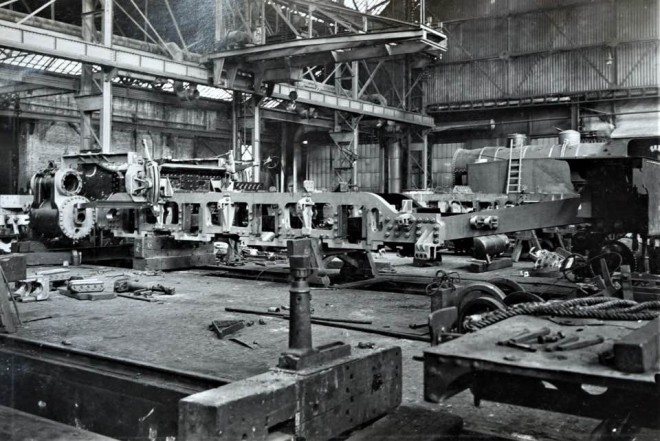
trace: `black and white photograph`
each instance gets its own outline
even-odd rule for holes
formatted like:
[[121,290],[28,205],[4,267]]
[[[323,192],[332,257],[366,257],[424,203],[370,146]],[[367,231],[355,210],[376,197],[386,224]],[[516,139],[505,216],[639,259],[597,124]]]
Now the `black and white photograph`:
[[660,0],[0,0],[0,441],[660,441]]

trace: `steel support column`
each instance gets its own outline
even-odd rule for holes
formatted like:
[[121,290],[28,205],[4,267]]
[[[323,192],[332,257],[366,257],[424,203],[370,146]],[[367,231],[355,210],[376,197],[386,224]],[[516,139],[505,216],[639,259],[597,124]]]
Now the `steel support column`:
[[[80,92],[77,99],[81,114],[81,150],[100,150],[105,153],[110,152],[111,146],[112,120],[112,83],[116,70],[111,67],[103,66],[100,86],[95,82],[92,64],[83,63]],[[95,6],[95,0],[82,0],[82,37],[85,42],[97,43],[97,31],[94,18],[100,13],[102,18],[101,41],[104,47],[111,49],[112,45],[113,15],[113,1],[103,1],[103,10],[97,10]],[[100,111],[100,123],[99,136],[95,133],[92,121],[93,112]]]
[[[102,99],[100,125],[101,151],[105,153],[110,153],[112,142],[111,138],[112,130],[113,98],[112,81],[117,71],[111,68],[107,68],[103,70],[102,79]],[[112,45],[113,19],[113,6],[114,2],[111,0],[104,0],[102,14],[102,44],[111,49]]]
[[261,99],[254,95],[254,126],[252,135],[253,155],[253,171],[252,182],[260,182],[261,160],[261,107],[260,109]]
[[241,159],[241,151],[239,139],[238,122],[239,104],[242,94],[239,92],[234,91],[231,106],[232,122],[231,126],[232,142],[232,150],[236,159]]
[[[352,121],[352,129],[353,133],[352,150],[354,160],[352,164],[352,186],[359,186],[357,168],[357,163],[359,139],[359,119],[355,118]],[[359,63],[356,61],[351,62],[352,82],[352,99],[358,100],[360,96],[359,67]]]
[[428,131],[424,130],[422,133],[422,141],[423,145],[422,150],[423,188],[423,189],[427,189],[429,187],[428,180],[429,176],[428,163]]
[[288,126],[285,122],[281,126],[281,136],[280,159],[280,184],[279,190],[281,194],[287,192],[286,179],[287,155],[287,148]]
[[[94,12],[94,0],[82,0],[82,39],[86,42],[94,42],[95,35]],[[81,142],[80,151],[88,151],[94,149],[94,135],[92,123],[92,112],[83,110],[81,113],[81,125],[80,130]],[[92,65],[83,63],[81,75],[79,96],[89,96],[93,94],[94,85],[93,82],[93,69]]]
[[359,134],[359,118],[354,118],[353,133],[353,139],[352,146],[353,158],[354,158],[352,166],[353,166],[352,171],[352,184],[359,187],[360,183],[358,180],[357,160],[358,156]]

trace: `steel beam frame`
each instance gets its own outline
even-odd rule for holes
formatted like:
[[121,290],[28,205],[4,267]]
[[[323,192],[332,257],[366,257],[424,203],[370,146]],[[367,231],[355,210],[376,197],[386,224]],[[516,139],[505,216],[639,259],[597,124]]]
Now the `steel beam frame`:
[[40,29],[30,26],[18,25],[5,21],[0,21],[0,46],[27,52],[34,53],[117,69],[152,76],[202,84],[208,84],[209,74],[208,70],[199,64],[191,62],[173,60],[164,56],[115,45],[111,48],[62,33]]
[[434,126],[434,118],[418,113],[405,111],[356,99],[340,97],[334,94],[318,91],[312,91],[285,84],[276,84],[271,97],[288,100],[290,92],[296,92],[298,96],[297,101],[309,105],[379,118],[410,124],[428,127],[430,128]]

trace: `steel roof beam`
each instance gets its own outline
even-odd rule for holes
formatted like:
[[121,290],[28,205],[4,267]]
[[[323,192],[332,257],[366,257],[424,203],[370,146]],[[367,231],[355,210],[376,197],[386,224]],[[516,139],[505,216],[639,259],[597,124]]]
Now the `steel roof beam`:
[[24,83],[22,84],[16,84],[10,85],[0,86],[0,95],[7,94],[11,94],[35,90],[45,88],[46,86],[39,85],[33,84],[28,84]]
[[77,89],[77,81],[73,79],[59,77],[53,74],[31,72],[24,68],[19,68],[7,66],[0,66],[0,77],[6,80],[37,85],[43,87],[71,90]]
[[160,77],[203,84],[208,84],[209,74],[208,70],[196,63],[175,60],[162,56],[118,46],[109,47],[84,41],[80,38],[57,32],[48,31],[28,26],[17,25],[6,21],[0,21],[0,46],[6,47],[26,52],[35,53],[118,69],[130,72],[144,73]]
[[433,127],[435,123],[433,118],[422,114],[400,110],[392,107],[382,106],[378,104],[342,97],[336,95],[315,91],[298,88],[285,84],[276,84],[273,91],[272,97],[282,99],[289,100],[289,94],[295,91],[297,95],[297,102],[325,108],[353,113],[410,124],[429,127]]

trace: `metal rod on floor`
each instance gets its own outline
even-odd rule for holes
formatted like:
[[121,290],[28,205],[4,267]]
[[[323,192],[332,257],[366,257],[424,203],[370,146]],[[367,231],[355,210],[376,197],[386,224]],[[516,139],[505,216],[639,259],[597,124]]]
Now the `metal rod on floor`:
[[[343,321],[319,319],[312,317],[310,320],[312,324],[351,330],[368,333],[409,340],[429,342],[430,341],[429,336],[411,333],[407,333],[356,325],[351,323],[347,320],[341,319]],[[228,312],[232,312],[276,317],[288,320],[290,317],[282,314],[235,308],[224,308]]]
[[[227,307],[224,311],[230,312],[250,314],[282,318],[287,319],[291,316],[290,315],[281,313],[273,312],[264,312],[256,310],[245,309],[235,308],[231,308]],[[372,320],[362,320],[344,319],[325,317],[320,317],[312,316],[311,320],[321,321],[328,322],[349,323],[356,324],[372,324]]]

